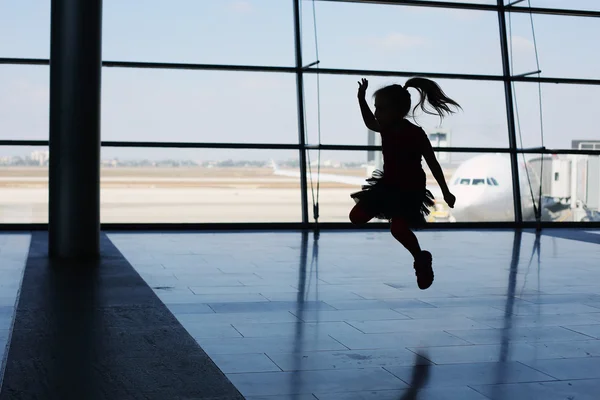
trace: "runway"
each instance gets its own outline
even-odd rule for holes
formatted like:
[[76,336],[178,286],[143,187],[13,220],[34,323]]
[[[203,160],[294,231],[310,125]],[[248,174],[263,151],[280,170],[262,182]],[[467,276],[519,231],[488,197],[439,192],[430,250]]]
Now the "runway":
[[[298,177],[275,176],[271,168],[154,168],[148,167],[120,168],[101,168],[101,223],[220,223],[301,222],[301,193]],[[48,168],[0,167],[0,223],[48,223]],[[312,207],[313,193],[318,200],[320,211],[320,222],[348,222],[348,213],[355,203],[350,197],[351,193],[360,189],[360,185],[331,182],[321,182],[317,194],[315,173],[313,187],[309,184],[308,191],[309,218],[313,219]],[[433,211],[428,222],[447,222],[449,218],[448,209],[443,200],[439,199],[438,209]],[[323,168],[321,173],[353,176],[367,176],[364,169]],[[568,221],[571,214],[562,212],[552,216],[557,221]],[[428,175],[428,189],[439,191],[434,179]],[[478,219],[462,222],[480,222]]]
[[[301,193],[298,178],[274,176],[271,168],[103,168],[101,183],[101,222],[106,223],[220,223],[243,222],[301,222]],[[46,223],[48,219],[48,190],[47,169],[39,168],[8,169],[3,167],[0,171],[0,223]],[[361,187],[344,184],[321,182],[319,194],[321,222],[348,222],[348,213],[354,203],[349,194]],[[322,172],[360,176],[365,173],[362,169],[353,170],[323,169]],[[309,205],[313,199],[309,192]]]
[[[301,201],[299,189],[213,188],[175,188],[171,189],[159,188],[104,188],[101,193],[101,222],[106,223],[115,223],[134,222],[143,223],[166,222],[196,223],[207,222],[296,222],[301,221]],[[45,223],[48,219],[48,190],[39,188],[19,189],[11,189],[1,188],[0,193],[0,223]],[[321,221],[336,222],[347,221],[349,211],[353,204],[349,189],[327,189],[320,192]]]

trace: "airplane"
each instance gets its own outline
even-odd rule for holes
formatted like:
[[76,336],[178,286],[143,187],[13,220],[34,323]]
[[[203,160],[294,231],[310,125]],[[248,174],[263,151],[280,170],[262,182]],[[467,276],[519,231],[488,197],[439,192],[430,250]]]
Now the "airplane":
[[[456,196],[456,202],[454,208],[447,211],[441,190],[437,185],[426,185],[437,200],[431,215],[437,220],[455,222],[514,221],[513,190],[510,158],[508,154],[496,154],[478,155],[463,162],[456,170],[448,183],[449,190]],[[528,220],[534,219],[534,201],[531,196],[530,181],[534,196],[537,201],[539,192],[539,179],[528,163],[519,162],[519,181],[523,219]],[[364,184],[367,177],[351,176],[328,174],[320,174],[319,178],[321,182],[332,182],[353,185],[357,186],[357,191]],[[300,173],[296,170],[285,170],[279,169],[275,162],[270,161],[275,175],[293,177],[299,177]],[[375,168],[382,169],[382,162],[380,158],[376,163]],[[367,171],[372,170],[372,165]]]
[[[514,221],[513,179],[510,158],[508,154],[495,154],[478,155],[463,162],[454,173],[448,185],[449,189],[457,198],[455,206],[451,213],[457,221]],[[534,200],[531,195],[532,190],[536,201],[539,194],[539,178],[529,165],[521,161],[518,163],[519,183],[523,220],[535,219]]]

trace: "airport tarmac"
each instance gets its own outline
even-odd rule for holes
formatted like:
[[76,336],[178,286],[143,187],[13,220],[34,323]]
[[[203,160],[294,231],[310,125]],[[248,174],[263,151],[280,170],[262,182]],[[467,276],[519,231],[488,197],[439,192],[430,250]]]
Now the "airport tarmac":
[[[301,205],[299,178],[276,176],[270,168],[103,168],[101,183],[101,222],[106,223],[221,223],[244,222],[301,222]],[[46,223],[48,219],[48,189],[47,168],[34,168],[0,167],[0,223]],[[320,222],[348,222],[348,211],[355,205],[349,195],[361,187],[341,183],[321,182],[319,192]],[[321,173],[357,176],[367,176],[364,169],[333,169],[322,169]],[[448,221],[448,207],[441,201],[438,208],[432,215],[429,222]],[[308,199],[310,220],[312,220],[312,191],[309,185]],[[568,220],[568,216],[558,215],[555,220]],[[433,190],[432,177],[428,178],[428,187]]]
[[[275,176],[270,168],[235,169],[195,168],[111,168],[102,170],[101,191],[101,221],[105,223],[173,223],[248,222],[297,222],[301,220],[301,201],[299,179]],[[48,219],[48,191],[47,168],[1,168],[0,173],[0,223],[45,223]],[[349,194],[360,188],[337,183],[321,183],[319,194],[321,222],[347,222],[349,209],[355,204]],[[355,171],[343,170],[347,174],[364,174],[363,170]],[[310,192],[308,203],[313,204]]]

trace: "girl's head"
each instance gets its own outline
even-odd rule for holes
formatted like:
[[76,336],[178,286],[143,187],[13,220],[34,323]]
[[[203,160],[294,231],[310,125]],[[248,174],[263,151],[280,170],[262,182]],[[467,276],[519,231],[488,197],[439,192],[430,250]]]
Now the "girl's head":
[[[445,114],[449,114],[453,112],[450,106],[454,106],[460,109],[460,105],[445,95],[441,88],[434,81],[423,78],[411,78],[406,82],[404,86],[395,84],[384,87],[378,90],[374,93],[375,101],[375,116],[381,126],[389,125],[406,117],[410,111],[411,107],[411,96],[407,89],[411,87],[416,89],[420,95],[420,99],[413,109],[413,113],[419,105],[425,113],[433,115],[439,115],[441,119]],[[433,107],[433,111],[426,108],[426,101]]]

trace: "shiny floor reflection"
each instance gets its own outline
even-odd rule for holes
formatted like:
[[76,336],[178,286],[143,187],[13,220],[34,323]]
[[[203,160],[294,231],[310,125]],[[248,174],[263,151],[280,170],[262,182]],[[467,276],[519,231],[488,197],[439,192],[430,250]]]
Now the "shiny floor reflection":
[[311,233],[285,232],[270,233],[110,234],[110,238],[194,338],[248,399],[344,399],[445,400],[596,399],[600,386],[600,235],[593,231],[544,230],[541,234],[505,230],[497,231],[426,231],[418,233],[422,246],[433,253],[436,279],[430,290],[418,290],[409,256],[386,232],[322,232],[318,241]]
[[[29,248],[31,236],[29,233],[1,233],[0,236],[0,357],[4,360],[6,356],[6,350],[14,318],[16,303],[23,273],[26,264]],[[0,377],[3,375],[4,361],[0,368]]]

